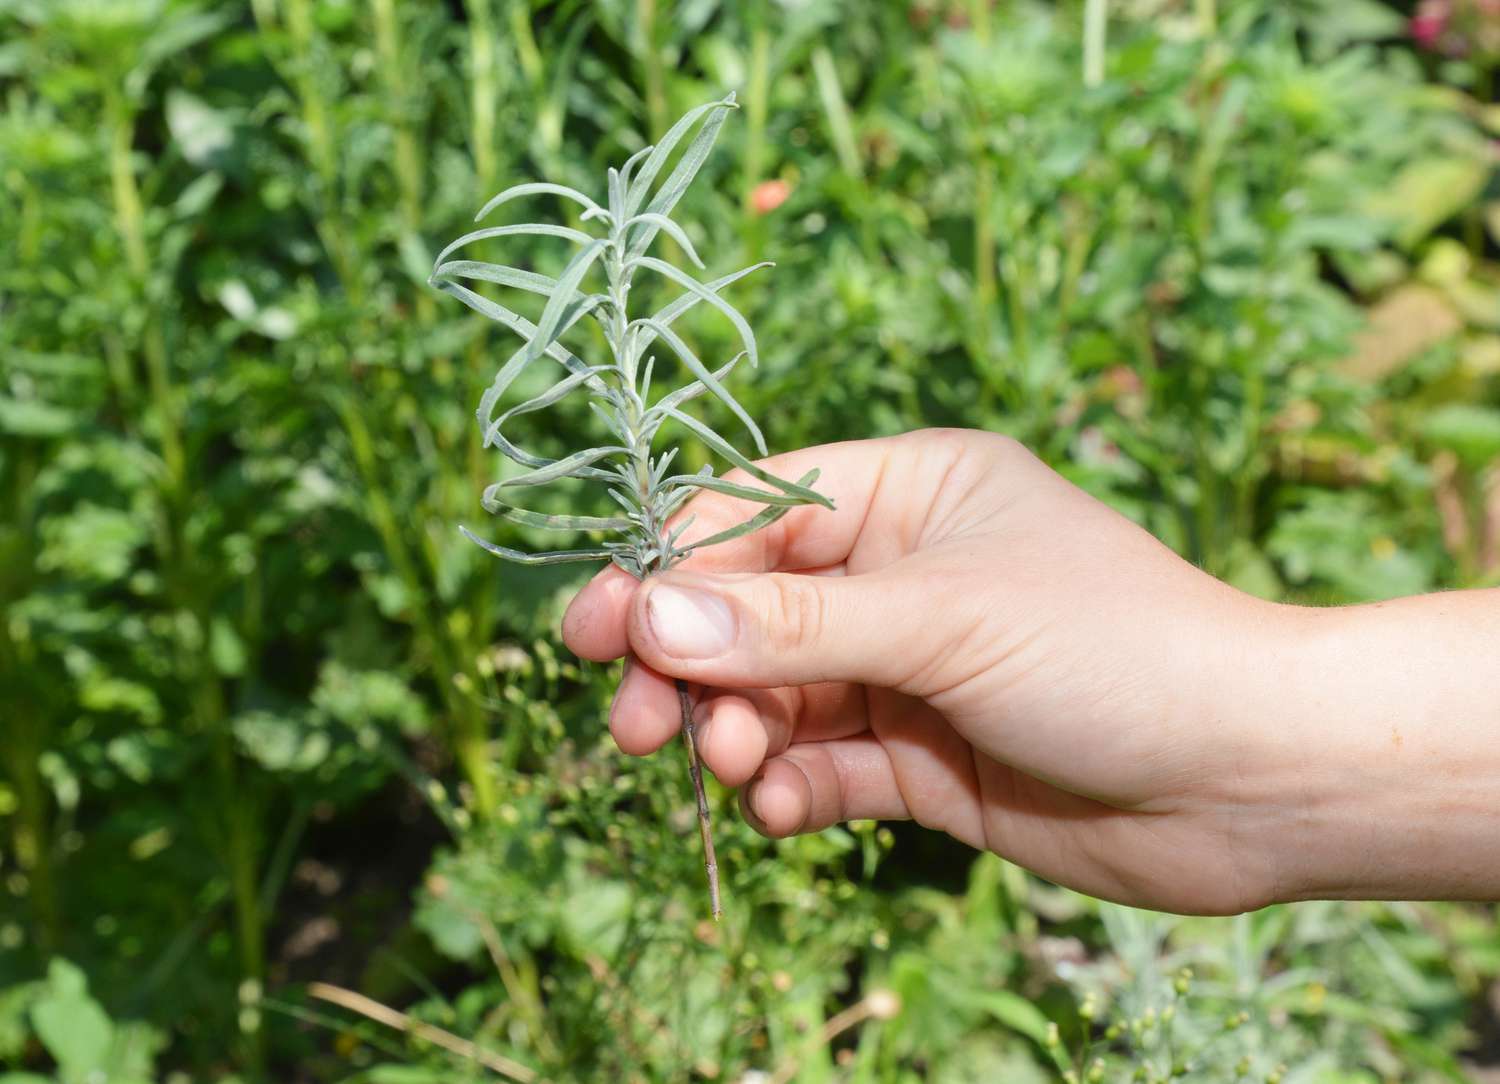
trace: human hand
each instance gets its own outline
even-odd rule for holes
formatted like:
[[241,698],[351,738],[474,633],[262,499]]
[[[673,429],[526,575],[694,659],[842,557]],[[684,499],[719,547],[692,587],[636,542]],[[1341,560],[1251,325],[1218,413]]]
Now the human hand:
[[[741,807],[752,824],[772,837],[815,831],[849,818],[911,818],[1081,890],[1125,902],[1187,912],[1235,912],[1269,901],[1275,888],[1274,860],[1265,843],[1284,813],[1258,794],[1255,730],[1232,707],[1261,627],[1278,608],[1246,597],[1185,563],[1144,531],[1066,482],[1012,441],[975,431],[923,431],[896,438],[816,447],[771,459],[767,469],[794,478],[815,465],[838,511],[799,507],[768,529],[702,552],[642,584],[609,567],[581,591],[564,618],[565,641],[578,655],[598,661],[633,655],[611,711],[611,732],[626,753],[647,755],[676,736],[680,719],[673,678],[700,686],[695,714],[702,760],[726,785],[743,786]],[[692,538],[744,519],[746,505],[715,493],[694,500]]]

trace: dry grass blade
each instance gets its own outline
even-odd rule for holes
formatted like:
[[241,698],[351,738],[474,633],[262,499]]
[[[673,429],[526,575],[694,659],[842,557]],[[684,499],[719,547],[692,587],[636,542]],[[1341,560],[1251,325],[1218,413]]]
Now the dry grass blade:
[[356,992],[326,983],[314,982],[307,986],[309,996],[337,1005],[383,1025],[419,1038],[458,1056],[472,1061],[508,1079],[528,1084],[539,1079],[538,1074],[527,1066],[487,1049],[436,1026],[419,1020]]

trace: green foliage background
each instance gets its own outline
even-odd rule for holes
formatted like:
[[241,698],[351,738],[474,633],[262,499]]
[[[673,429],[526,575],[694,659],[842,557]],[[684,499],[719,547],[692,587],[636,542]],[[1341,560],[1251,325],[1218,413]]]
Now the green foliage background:
[[[1500,967],[1493,907],[1305,904],[1230,920],[1178,920],[1097,904],[905,827],[862,824],[772,845],[753,836],[717,791],[727,921],[706,925],[692,810],[679,752],[627,762],[602,725],[614,672],[573,662],[553,639],[576,572],[505,567],[457,536],[499,464],[481,449],[471,409],[513,343],[425,288],[433,251],[495,190],[538,175],[598,193],[598,178],[690,106],[736,89],[743,104],[679,215],[714,274],[770,257],[779,267],[736,288],[763,347],[760,371],[736,389],[778,448],[946,424],[1005,430],[1211,571],[1265,597],[1337,603],[1500,579],[1500,228],[1494,38],[1478,3],[1452,4],[1465,49],[1422,55],[1406,42],[1405,13],[1371,0],[1061,3],[414,0],[0,0],[0,1053],[0,1081],[350,1080],[410,1084],[494,1076],[412,1030],[417,1019],[556,1080],[1051,1081],[1066,1071],[1103,1078],[1352,1082],[1480,1079],[1498,1040],[1488,993]],[[334,983],[411,1014],[402,1030],[331,1005],[309,982]],[[1102,78],[1085,80],[1084,6],[1110,10]],[[530,415],[526,444],[551,455],[586,416]],[[567,254],[552,245],[496,245],[489,257],[555,274]],[[733,350],[732,330],[695,312],[705,359]]]

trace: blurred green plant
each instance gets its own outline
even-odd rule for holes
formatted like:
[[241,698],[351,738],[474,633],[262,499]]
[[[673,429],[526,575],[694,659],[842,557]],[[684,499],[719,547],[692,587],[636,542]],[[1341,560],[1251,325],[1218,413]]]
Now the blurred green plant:
[[[1493,414],[1500,402],[1494,99],[1469,58],[1411,51],[1402,14],[1374,1],[1122,0],[1115,4],[598,2],[333,0],[0,0],[0,891],[0,1002],[0,1066],[45,1077],[71,1070],[30,1009],[40,988],[83,989],[121,1033],[149,1028],[157,1078],[450,1080],[473,1063],[303,998],[306,980],[336,982],[555,1079],[621,1079],[1058,1080],[1055,1052],[1088,1046],[1079,1011],[1094,991],[1093,1043],[1109,1074],[1162,1071],[1165,1050],[1106,1030],[1166,1009],[1180,967],[1196,975],[1175,1009],[1182,1036],[1216,1036],[1230,1013],[1292,1080],[1454,1080],[1485,1055],[1500,951],[1492,908],[1308,905],[1227,922],[1138,920],[1160,952],[1137,952],[1133,921],[907,832],[860,824],[769,846],[725,816],[718,841],[737,906],[719,927],[692,924],[692,814],[667,763],[620,760],[600,725],[615,674],[558,657],[551,635],[575,580],[567,567],[512,570],[456,536],[493,474],[489,454],[463,403],[492,381],[497,329],[480,315],[446,311],[425,288],[439,237],[458,236],[482,195],[534,174],[577,188],[665,135],[676,113],[733,86],[745,111],[681,206],[693,246],[739,265],[775,258],[777,279],[738,283],[739,309],[769,347],[738,400],[766,428],[801,444],[945,423],[1007,430],[1195,560],[1269,598],[1346,602],[1500,577]],[[584,401],[514,417],[514,444],[554,460],[594,421]],[[702,304],[672,324],[701,357],[732,355],[738,333]],[[505,264],[556,280],[568,261],[539,240],[508,238]],[[677,287],[641,279],[641,312],[671,304]],[[537,527],[511,523],[498,544],[544,548]],[[551,385],[531,366],[512,389],[524,402]],[[703,425],[733,424],[728,407],[705,395]],[[1095,20],[1085,86],[1085,6]]]

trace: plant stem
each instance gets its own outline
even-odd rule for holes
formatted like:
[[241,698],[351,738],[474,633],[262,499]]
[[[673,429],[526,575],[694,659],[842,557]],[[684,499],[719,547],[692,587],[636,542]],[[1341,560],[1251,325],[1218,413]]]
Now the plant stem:
[[404,1032],[467,1060],[474,1062],[505,1078],[526,1084],[537,1079],[537,1072],[522,1064],[445,1030],[412,1017],[350,990],[320,982],[314,982],[307,985],[308,996],[335,1004],[393,1029]]
[[757,25],[752,33],[750,66],[745,95],[746,133],[746,148],[744,156],[744,177],[742,198],[746,211],[750,213],[752,194],[762,175],[768,100],[770,35],[762,25]]
[[655,0],[636,0],[636,20],[648,118],[652,140],[659,138],[667,130],[667,111],[663,68],[657,37]]
[[711,823],[711,816],[705,792],[693,718],[693,707],[686,683],[678,678],[675,683],[681,709],[681,729],[688,756],[704,853],[704,861],[713,919],[718,922],[722,915],[718,870]]
[[490,0],[468,0],[467,7],[470,27],[471,85],[471,145],[479,187],[484,193],[490,190],[497,172],[495,141],[496,102],[497,98],[495,34]]
[[1083,48],[1083,82],[1086,87],[1095,87],[1103,82],[1105,71],[1105,52],[1107,36],[1107,0],[1085,0]]
[[507,11],[512,40],[518,62],[529,85],[535,93],[540,89],[543,77],[543,63],[533,30],[529,0],[510,0]]
[[1216,0],[1197,0],[1195,4],[1200,31],[1205,37],[1214,35],[1217,30],[1217,9]]
[[830,137],[843,171],[854,180],[862,179],[863,171],[851,117],[832,55],[827,47],[820,45],[812,52],[812,64],[821,102],[829,128]]

